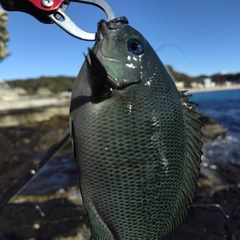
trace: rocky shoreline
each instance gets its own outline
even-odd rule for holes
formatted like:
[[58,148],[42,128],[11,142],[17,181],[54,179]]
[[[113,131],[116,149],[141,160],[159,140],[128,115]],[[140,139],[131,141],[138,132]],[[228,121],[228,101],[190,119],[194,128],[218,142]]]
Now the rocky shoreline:
[[[78,180],[75,163],[71,151],[71,144],[70,140],[66,147],[58,153],[46,169],[22,192],[12,202],[16,204],[5,206],[0,212],[0,239],[76,239],[89,240],[89,233],[87,219],[86,215],[83,209],[78,186]],[[23,176],[25,174],[42,159],[48,149],[55,144],[59,142],[68,132],[68,114],[55,115],[49,119],[43,121],[31,122],[26,122],[22,125],[7,127],[2,127],[0,133],[1,159],[3,159],[0,165],[0,196],[3,196],[19,180],[19,175]],[[239,239],[240,235],[239,220],[239,211],[236,211],[235,218],[228,219],[223,216],[220,210],[213,207],[209,209],[205,207],[194,207],[189,209],[189,216],[187,221],[173,233],[164,239]],[[239,193],[240,179],[226,175],[224,179],[216,171],[202,167],[196,195],[195,204],[220,204],[226,207],[228,213],[233,209],[240,197]],[[204,134],[203,139],[204,142],[213,141],[218,138],[224,138],[226,134],[226,130],[219,125],[215,120],[203,115],[202,120],[205,125],[203,129]],[[42,216],[36,209],[36,204],[42,209],[46,216]],[[221,196],[228,196],[227,200]],[[18,216],[17,221],[15,216]]]

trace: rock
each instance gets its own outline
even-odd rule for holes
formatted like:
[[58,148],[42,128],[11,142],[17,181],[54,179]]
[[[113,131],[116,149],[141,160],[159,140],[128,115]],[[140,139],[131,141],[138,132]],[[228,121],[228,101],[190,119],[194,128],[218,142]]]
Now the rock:
[[69,99],[63,97],[39,98],[28,96],[17,97],[17,99],[15,95],[15,100],[14,98],[6,100],[5,98],[0,101],[0,127],[6,127],[22,125],[27,125],[30,123],[40,122],[49,120],[55,116],[69,116]]
[[33,109],[29,109],[24,111],[15,111],[10,113],[12,114],[0,114],[0,127],[6,127],[22,125],[26,125],[30,123],[40,122],[50,120],[52,117],[57,116],[68,116],[69,112],[69,106],[56,106],[54,107],[49,107]]
[[[2,196],[12,186],[16,183],[17,179],[19,179],[34,166],[38,163],[52,146],[60,141],[69,131],[68,120],[68,115],[64,116],[56,116],[51,118],[51,120],[39,122],[31,123],[21,126],[1,128],[0,135],[0,142],[1,150],[0,155],[1,159],[0,168],[0,195]],[[70,154],[71,152],[71,144],[69,139],[69,145],[63,150],[59,153],[62,154],[66,151]]]
[[[39,239],[74,240],[76,239],[89,240],[89,231],[86,213],[83,209],[77,181],[77,173],[74,161],[72,161],[72,169],[68,168],[68,162],[60,161],[59,160],[66,158],[72,153],[70,140],[69,143],[46,168],[43,169],[39,175],[24,192],[14,200],[16,205],[9,205],[2,209],[0,217],[0,238],[7,239]],[[0,195],[6,192],[6,187],[10,187],[34,165],[40,161],[48,149],[56,143],[59,142],[68,131],[68,111],[66,115],[58,116],[39,122],[34,122],[14,127],[2,128],[0,134],[0,143],[2,151],[2,161],[0,175]],[[227,236],[227,239],[238,239],[239,235],[239,214],[235,213],[230,225],[228,219],[225,219],[219,209],[208,209],[206,206],[201,208],[192,208],[188,220],[169,236],[163,239],[225,239],[221,236]],[[240,198],[238,189],[227,175],[227,170],[221,174],[214,170],[202,167],[197,190],[195,203],[201,204],[216,203],[225,204],[234,207],[236,200]],[[213,140],[216,137],[224,136],[225,130],[214,120],[204,115],[203,117],[205,136],[205,141]],[[36,209],[36,205],[31,204],[38,204],[47,216],[41,217]],[[60,190],[55,190],[50,193],[39,194],[40,191],[48,189],[52,190],[56,186]],[[66,184],[73,175],[75,176],[74,185],[66,187]],[[217,126],[222,130],[217,132],[211,130],[211,126]],[[235,167],[234,175],[230,174],[233,178],[237,177],[239,169]],[[61,180],[60,184],[53,180],[56,175]],[[61,178],[64,171],[67,177]],[[22,111],[23,115],[27,112]],[[29,118],[31,118],[30,111]],[[227,202],[224,203],[225,198]],[[230,197],[224,198],[229,195]]]
[[25,202],[25,204],[17,204],[7,205],[1,209],[0,220],[0,239],[6,240],[11,239],[38,239],[75,240],[79,239],[84,240],[88,240],[90,236],[90,230],[86,227],[87,223],[87,217],[82,207],[74,204],[64,198],[50,200],[45,202],[44,206],[30,202]]
[[36,92],[36,94],[40,96],[41,97],[51,97],[53,95],[51,91],[47,88],[43,87],[39,87]]
[[212,141],[218,138],[224,138],[226,135],[226,129],[225,129],[215,120],[209,117],[202,113],[201,114],[201,120],[204,125],[204,126],[202,129],[203,134],[202,139],[203,142]]
[[78,205],[82,205],[82,199],[80,193],[79,187],[75,186],[65,189],[62,188],[50,194],[44,195],[19,195],[14,198],[12,202],[13,203],[23,203],[25,202],[39,204],[45,203],[54,199],[67,199],[72,203]]
[[219,124],[218,123],[214,124],[209,124],[204,126],[202,132],[203,130],[203,139],[202,137],[203,142],[208,142],[206,141],[214,140],[220,137],[224,138],[226,134],[226,130]]

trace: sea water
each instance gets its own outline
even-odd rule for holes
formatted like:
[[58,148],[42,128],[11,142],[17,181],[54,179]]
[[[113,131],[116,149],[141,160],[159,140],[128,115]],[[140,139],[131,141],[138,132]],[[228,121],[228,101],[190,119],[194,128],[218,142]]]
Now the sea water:
[[216,169],[219,163],[230,164],[237,167],[240,167],[240,90],[225,90],[223,91],[204,92],[198,93],[194,93],[190,100],[199,104],[197,110],[201,111],[210,117],[216,120],[227,130],[227,134],[225,138],[206,143],[203,147],[203,153],[202,162],[203,166],[211,168]]

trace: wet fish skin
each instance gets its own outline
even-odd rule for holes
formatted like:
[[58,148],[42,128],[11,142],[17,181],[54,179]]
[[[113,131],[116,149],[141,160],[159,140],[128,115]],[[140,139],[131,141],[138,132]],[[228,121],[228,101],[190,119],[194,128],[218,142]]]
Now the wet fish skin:
[[[145,38],[137,31],[128,25],[126,18],[117,18],[108,23],[102,20],[99,24],[96,43],[86,58],[74,85],[71,102],[70,121],[73,142],[74,152],[78,167],[81,192],[84,206],[88,214],[92,235],[95,240],[153,240],[160,239],[172,231],[182,223],[186,216],[186,208],[191,204],[196,188],[200,165],[202,143],[200,139],[201,135],[201,124],[199,120],[199,115],[194,109],[197,105],[189,101],[190,96],[177,90],[173,81],[155,52]],[[143,46],[143,53],[135,54],[130,51],[128,45],[134,39]]]

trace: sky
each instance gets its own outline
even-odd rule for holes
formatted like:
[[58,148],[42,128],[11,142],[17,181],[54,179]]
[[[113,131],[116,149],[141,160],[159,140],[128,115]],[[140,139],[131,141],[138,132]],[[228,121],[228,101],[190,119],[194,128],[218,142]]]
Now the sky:
[[[236,73],[240,71],[240,0],[140,0],[106,0],[114,12],[116,17],[127,16],[130,25],[142,33],[156,51],[162,62],[166,65],[170,65],[177,71],[185,73],[191,76],[197,76],[202,74],[211,75],[217,73]],[[32,78],[36,78],[42,76],[55,76],[62,75],[76,77],[81,66],[84,60],[84,53],[87,53],[87,48],[93,46],[94,42],[88,41],[83,41],[75,38],[65,32],[55,24],[43,24],[30,15],[22,12],[9,12],[9,19],[7,25],[10,37],[8,44],[8,49],[12,54],[0,63],[0,79],[8,80]],[[106,19],[105,14],[98,8],[94,6],[85,4],[71,2],[66,12],[67,14],[78,26],[87,31],[96,32],[97,22],[102,19]]]

